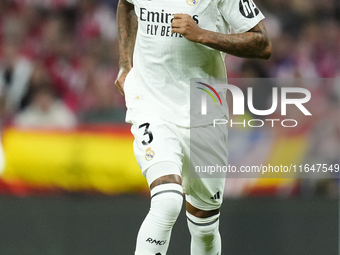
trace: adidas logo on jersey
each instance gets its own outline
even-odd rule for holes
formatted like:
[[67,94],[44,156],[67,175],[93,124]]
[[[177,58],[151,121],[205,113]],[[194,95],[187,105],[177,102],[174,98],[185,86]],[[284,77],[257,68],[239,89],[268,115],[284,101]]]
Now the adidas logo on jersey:
[[218,191],[214,196],[210,197],[211,199],[215,200],[220,199],[220,192]]

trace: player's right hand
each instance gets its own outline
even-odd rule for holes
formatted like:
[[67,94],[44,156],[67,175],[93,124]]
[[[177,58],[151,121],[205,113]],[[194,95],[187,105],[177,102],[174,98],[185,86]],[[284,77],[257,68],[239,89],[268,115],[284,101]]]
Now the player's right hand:
[[114,84],[115,84],[117,90],[119,91],[122,96],[125,96],[124,91],[124,87],[125,79],[130,70],[131,69],[121,68],[120,69]]

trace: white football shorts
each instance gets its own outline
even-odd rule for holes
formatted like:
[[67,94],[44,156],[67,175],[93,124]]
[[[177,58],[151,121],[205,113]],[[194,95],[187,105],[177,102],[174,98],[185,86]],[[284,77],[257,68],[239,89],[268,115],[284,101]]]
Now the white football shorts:
[[[131,131],[135,138],[134,143],[134,152],[138,163],[144,176],[150,166],[162,162],[172,162],[178,165],[182,178],[182,182],[183,190],[186,196],[186,200],[196,208],[207,211],[217,209],[221,206],[225,182],[225,176],[216,178],[212,174],[206,178],[200,178],[190,169],[195,169],[195,166],[206,166],[213,165],[226,166],[228,154],[227,143],[227,125],[209,125],[191,128],[178,126],[155,115],[139,109],[128,109],[127,122],[132,123]],[[169,174],[177,174],[178,172],[164,174],[162,171],[159,177]]]

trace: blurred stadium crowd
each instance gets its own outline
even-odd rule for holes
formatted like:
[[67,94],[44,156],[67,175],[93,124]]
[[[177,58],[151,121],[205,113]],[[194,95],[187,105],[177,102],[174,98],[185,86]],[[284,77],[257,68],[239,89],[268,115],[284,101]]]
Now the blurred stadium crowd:
[[[118,0],[0,0],[0,126],[15,125],[20,127],[71,128],[84,123],[124,123],[125,111],[124,100],[114,87],[114,81],[118,71],[118,49],[116,21],[115,13]],[[304,133],[303,142],[307,144],[300,162],[339,164],[340,124],[339,117],[340,81],[340,4],[338,0],[256,0],[257,4],[266,17],[265,23],[273,44],[273,54],[269,61],[243,59],[230,56],[225,57],[229,77],[252,78],[333,78],[338,82],[321,82],[304,86],[312,92],[311,107],[313,111],[313,120],[306,120],[292,112],[293,116],[303,124],[294,133]],[[265,144],[266,140],[276,141],[271,132],[266,129],[260,131],[247,130],[240,135],[238,130],[230,129],[230,144],[236,144],[231,153],[231,163],[237,165],[238,159],[254,159],[248,164],[259,163],[255,159],[268,160],[262,156],[275,149]],[[259,86],[253,106],[268,108],[268,101],[271,97],[271,87]],[[238,195],[245,192],[244,187],[254,180],[244,182],[240,180],[231,182],[229,192]],[[313,192],[319,189],[320,182],[309,182],[298,186]],[[334,180],[326,184],[322,192],[335,194]],[[279,138],[285,140],[288,134],[280,132]],[[290,186],[292,190],[296,187],[295,183]],[[294,139],[300,145],[302,140]],[[291,148],[288,143],[287,150]]]
[[[113,84],[117,71],[118,56],[117,35],[115,16],[117,0],[98,1],[94,0],[0,0],[0,97],[0,117],[2,125],[13,123],[23,126],[73,127],[78,122],[115,122],[124,120],[124,101],[115,89]],[[288,77],[340,77],[340,50],[339,1],[335,0],[314,1],[306,0],[262,0],[256,2],[267,17],[265,21],[274,45],[274,53],[269,61],[246,60],[227,56],[228,77],[273,77],[277,78]],[[334,91],[322,91],[327,94]]]
[[0,86],[1,103],[0,110],[0,118],[3,124],[13,123],[21,126],[66,127],[73,127],[77,122],[116,121],[124,121],[124,100],[115,90],[113,84],[117,71],[117,33],[114,7],[117,3],[87,0],[75,1],[71,0],[23,1],[14,1],[0,0],[0,30],[1,50],[0,59],[1,63],[0,70],[1,81]]
[[[255,1],[266,16],[265,23],[273,44],[273,54],[269,60],[263,61],[242,59],[231,56],[226,56],[226,61],[229,77],[252,78],[275,78],[272,80],[279,87],[291,78],[301,78],[298,87],[304,87],[311,92],[312,98],[306,106],[312,113],[312,117],[307,118],[297,109],[288,109],[286,119],[296,119],[300,124],[294,129],[275,128],[251,129],[231,128],[229,134],[230,152],[229,160],[232,165],[259,165],[266,162],[277,164],[315,164],[319,163],[340,164],[340,2],[336,0],[315,1],[307,0],[261,0]],[[230,195],[262,194],[261,189],[251,187],[264,187],[263,194],[270,193],[282,196],[291,195],[335,197],[339,195],[339,173],[329,173],[328,178],[318,178],[317,174],[310,172],[312,178],[271,180],[267,182],[265,178],[255,179],[227,179],[226,193]],[[254,105],[256,109],[268,109],[271,105],[272,87],[267,85],[271,82],[260,83],[254,86]],[[250,114],[249,118],[262,120],[263,116],[255,116]],[[247,88],[243,88],[245,95]],[[274,119],[280,117],[273,115]],[[268,191],[273,188],[272,192]]]

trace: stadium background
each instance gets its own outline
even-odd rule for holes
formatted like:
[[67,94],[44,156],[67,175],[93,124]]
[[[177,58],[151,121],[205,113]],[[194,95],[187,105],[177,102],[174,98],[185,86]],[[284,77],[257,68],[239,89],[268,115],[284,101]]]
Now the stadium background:
[[[136,233],[148,209],[149,202],[146,184],[140,173],[132,151],[132,137],[124,121],[125,111],[124,100],[112,85],[118,71],[118,53],[115,15],[116,1],[68,0],[0,0],[0,123],[6,166],[0,180],[0,254],[133,254]],[[312,93],[313,118],[306,121],[297,116],[304,126],[291,132],[279,132],[274,135],[266,129],[259,131],[235,128],[231,129],[229,135],[231,145],[230,164],[239,165],[246,159],[248,164],[286,162],[297,164],[305,162],[335,164],[340,162],[340,85],[340,9],[338,0],[313,1],[309,0],[256,0],[266,17],[265,21],[274,46],[273,55],[269,61],[249,60],[226,56],[229,77],[254,78],[321,78],[339,80],[332,83],[318,83],[308,88]],[[222,211],[221,231],[226,254],[339,254],[339,180],[335,174],[326,179],[300,179],[296,178],[268,179],[261,178],[243,179],[228,179]],[[189,236],[183,213],[176,224],[169,254],[189,254]],[[267,101],[270,90],[260,87],[254,104],[260,107]]]

